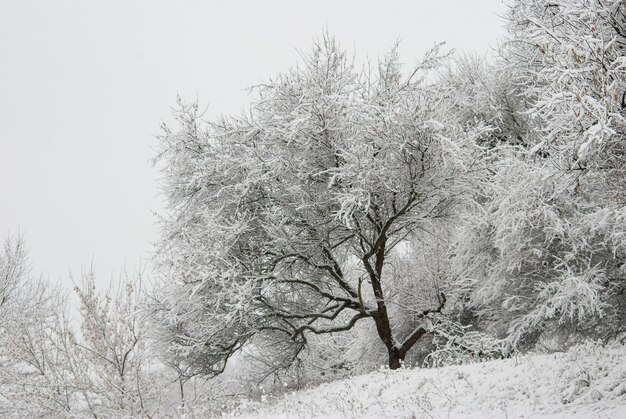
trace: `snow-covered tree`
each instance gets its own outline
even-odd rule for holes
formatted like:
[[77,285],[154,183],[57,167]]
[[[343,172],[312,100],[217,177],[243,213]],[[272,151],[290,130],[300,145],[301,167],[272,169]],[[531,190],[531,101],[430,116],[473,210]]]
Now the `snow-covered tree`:
[[20,294],[20,289],[26,280],[27,268],[27,259],[22,238],[15,239],[9,238],[4,241],[3,251],[0,255],[0,325],[6,323],[5,317],[11,315],[13,311],[8,308],[20,303],[16,302]]
[[145,323],[140,308],[142,293],[142,283],[140,275],[134,279],[126,275],[122,276],[116,286],[111,288],[106,292],[100,292],[96,289],[95,274],[91,271],[83,275],[82,283],[74,288],[80,300],[81,328],[81,339],[77,342],[76,349],[86,364],[87,373],[84,379],[84,390],[89,397],[88,411],[95,416],[153,416],[159,411],[167,385],[162,378],[162,367],[157,361],[156,357],[149,357]]
[[75,350],[75,336],[69,327],[64,296],[48,287],[44,281],[32,278],[29,271],[27,252],[22,238],[5,240],[4,254],[0,256],[0,271],[3,295],[0,310],[0,415],[36,416],[41,415],[63,416],[74,413],[77,406],[85,402],[80,383],[86,371]]
[[626,185],[626,104],[623,99],[626,88],[626,21],[623,2],[578,0],[536,1],[511,1],[508,19],[509,36],[494,71],[504,74],[512,85],[511,93],[518,106],[516,113],[526,122],[521,128],[519,146],[500,148],[493,153],[491,182],[486,191],[484,211],[472,218],[470,228],[461,235],[458,260],[467,280],[470,304],[514,346],[533,344],[545,330],[564,327],[575,332],[607,336],[623,331],[626,310],[624,295],[626,284],[626,203],[624,192]]
[[100,416],[113,417],[152,416],[161,411],[161,403],[168,390],[168,382],[163,379],[162,366],[146,352],[147,341],[139,309],[141,281],[128,278],[121,280],[118,288],[103,293],[96,290],[93,273],[86,274],[76,290],[81,303],[81,333],[76,333],[75,324],[69,317],[70,310],[65,296],[45,281],[33,279],[29,273],[27,254],[23,241],[8,239],[5,244],[4,254],[0,255],[0,271],[2,275],[3,303],[0,309],[2,320],[0,327],[0,416],[36,417],[41,416],[65,417]]
[[347,331],[363,319],[370,319],[387,351],[390,368],[398,368],[412,346],[429,331],[428,313],[441,311],[446,296],[438,294],[416,314],[411,328],[398,328],[390,312],[391,297],[384,287],[391,282],[388,261],[401,243],[453,221],[457,212],[471,197],[479,159],[472,159],[473,145],[483,133],[482,126],[470,128],[448,123],[446,104],[429,74],[444,60],[436,47],[408,77],[402,75],[395,49],[381,62],[375,72],[357,72],[345,52],[330,37],[324,37],[304,59],[304,65],[259,86],[249,115],[201,124],[197,105],[181,105],[179,131],[165,130],[158,159],[164,166],[165,186],[171,212],[164,220],[159,265],[164,283],[156,313],[166,333],[169,349],[189,365],[189,373],[215,374],[223,370],[227,358],[247,343],[254,344],[255,339],[273,339],[288,365],[307,343],[307,335]]

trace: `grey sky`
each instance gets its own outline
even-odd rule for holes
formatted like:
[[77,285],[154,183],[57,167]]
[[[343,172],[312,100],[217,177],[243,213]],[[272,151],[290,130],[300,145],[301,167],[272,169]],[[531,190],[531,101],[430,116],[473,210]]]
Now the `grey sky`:
[[326,27],[347,47],[356,49],[357,56],[376,58],[400,39],[403,62],[411,64],[437,41],[447,41],[448,48],[485,53],[503,32],[499,16],[504,10],[500,0],[326,1],[85,1],[48,1],[2,0],[0,7],[0,234],[23,232],[30,248],[33,272],[68,282],[68,270],[77,273],[92,260],[104,284],[125,265],[132,271],[143,256],[148,258],[157,234],[153,212],[162,210],[157,183],[158,174],[149,163],[161,120],[170,120],[170,109],[177,95],[209,105],[208,115],[239,112],[247,102],[245,88],[296,64],[299,50],[308,50],[312,38]]

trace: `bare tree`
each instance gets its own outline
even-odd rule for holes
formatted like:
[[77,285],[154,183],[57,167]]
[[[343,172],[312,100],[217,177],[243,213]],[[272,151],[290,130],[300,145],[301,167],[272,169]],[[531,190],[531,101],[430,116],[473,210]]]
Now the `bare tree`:
[[20,295],[20,288],[24,286],[28,272],[27,261],[27,255],[22,238],[7,238],[4,242],[3,252],[0,256],[0,325],[6,323],[5,317],[11,314],[11,310],[9,306],[15,307]]
[[96,290],[95,273],[91,270],[82,276],[81,284],[76,286],[75,290],[80,300],[81,328],[81,339],[76,342],[76,348],[87,365],[84,390],[89,396],[88,411],[95,416],[139,416],[152,417],[160,410],[163,395],[166,385],[161,379],[160,370],[162,369],[155,357],[150,357],[148,353],[145,323],[140,308],[143,289],[141,275],[133,279],[126,274],[121,276],[116,286],[104,292]]
[[81,303],[81,333],[77,333],[69,315],[69,306],[64,294],[44,281],[32,279],[29,272],[27,254],[23,241],[9,239],[5,245],[5,253],[0,256],[0,270],[2,274],[4,299],[0,311],[0,416],[83,416],[100,417],[153,416],[162,409],[161,403],[168,385],[162,378],[162,366],[146,352],[145,330],[139,308],[142,281],[124,277],[117,288],[102,292],[96,290],[93,272],[84,275],[82,284],[75,288]]
[[86,371],[75,350],[75,337],[70,328],[66,312],[65,298],[62,294],[49,288],[44,281],[32,278],[29,271],[27,253],[23,240],[19,238],[6,240],[4,253],[0,258],[0,270],[2,277],[3,302],[0,311],[0,414],[27,416],[44,415],[67,415],[76,412],[75,408],[85,402],[85,395],[81,390],[80,382]]

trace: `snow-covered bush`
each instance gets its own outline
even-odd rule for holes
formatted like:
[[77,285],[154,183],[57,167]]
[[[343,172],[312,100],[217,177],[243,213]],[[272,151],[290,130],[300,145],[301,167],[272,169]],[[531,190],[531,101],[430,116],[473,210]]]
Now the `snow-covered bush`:
[[505,146],[492,152],[492,175],[485,189],[483,210],[468,216],[469,226],[460,233],[457,266],[465,280],[469,304],[496,333],[506,337],[511,346],[532,345],[546,330],[566,328],[577,333],[606,337],[621,332],[626,317],[624,295],[626,284],[626,202],[624,198],[626,165],[626,127],[624,95],[626,84],[624,8],[621,1],[520,1],[511,2],[509,18],[509,36],[495,70],[508,74],[518,87],[514,92],[525,107],[517,112],[529,122],[520,147]]

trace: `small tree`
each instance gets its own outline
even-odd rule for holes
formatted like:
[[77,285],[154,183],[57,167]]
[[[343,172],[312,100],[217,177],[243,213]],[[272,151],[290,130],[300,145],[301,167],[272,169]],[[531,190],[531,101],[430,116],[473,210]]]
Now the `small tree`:
[[75,348],[76,339],[69,327],[64,296],[50,289],[45,282],[32,278],[29,271],[27,253],[23,239],[6,239],[3,253],[0,257],[0,286],[2,291],[0,310],[0,415],[36,416],[41,415],[70,415],[78,412],[79,407],[87,401],[80,383],[86,371]]
[[153,416],[159,411],[166,384],[158,372],[159,365],[145,351],[146,341],[142,319],[139,312],[140,279],[122,278],[117,292],[97,293],[93,272],[84,276],[82,285],[75,288],[80,300],[81,328],[82,334],[75,333],[68,316],[68,305],[65,296],[42,281],[35,280],[29,275],[27,254],[23,240],[10,240],[5,243],[5,251],[0,256],[0,275],[4,298],[0,311],[0,416],[116,416]]
[[142,280],[140,275],[133,279],[126,275],[121,276],[116,287],[104,292],[96,291],[95,276],[92,270],[82,276],[82,283],[74,288],[80,300],[81,327],[82,335],[75,349],[81,356],[88,372],[83,384],[84,391],[89,397],[88,412],[95,416],[141,416],[152,417],[159,411],[164,391],[157,387],[165,385],[158,372],[160,367],[155,358],[148,356],[146,330],[140,308],[142,293]]
[[358,72],[332,39],[325,37],[304,60],[304,66],[257,87],[258,96],[249,115],[201,125],[197,105],[182,105],[177,115],[182,127],[176,132],[165,128],[158,161],[164,163],[165,189],[171,212],[164,220],[159,262],[165,283],[156,313],[166,332],[171,351],[189,364],[189,373],[215,374],[222,371],[230,354],[256,338],[290,341],[294,350],[284,352],[292,361],[306,344],[307,335],[347,331],[362,319],[371,319],[388,354],[390,369],[398,368],[412,346],[430,330],[429,313],[442,311],[446,296],[437,293],[434,306],[422,308],[411,331],[400,336],[388,308],[393,303],[384,288],[390,277],[387,261],[400,244],[438,226],[452,223],[458,210],[471,195],[477,171],[471,158],[472,146],[483,129],[462,129],[447,119],[446,103],[428,75],[444,60],[437,46],[407,78],[402,75],[395,48],[374,71]]

